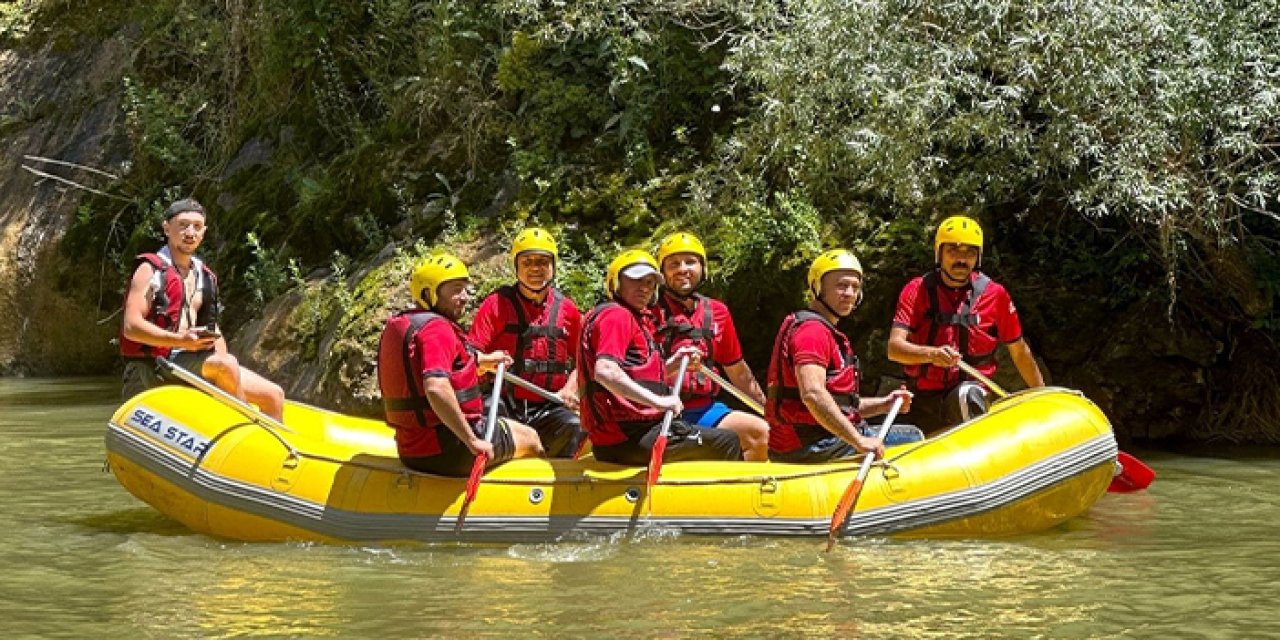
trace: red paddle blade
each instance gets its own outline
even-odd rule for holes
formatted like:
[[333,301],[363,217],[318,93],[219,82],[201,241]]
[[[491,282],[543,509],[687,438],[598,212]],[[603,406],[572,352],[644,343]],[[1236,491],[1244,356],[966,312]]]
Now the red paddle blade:
[[590,442],[590,438],[584,436],[581,440],[577,447],[572,459],[575,460],[579,460],[581,458]]
[[646,496],[650,501],[650,509],[652,506],[651,495],[659,477],[664,454],[668,438],[664,435],[660,435],[655,442],[651,454],[651,460],[649,465],[646,486]]
[[1120,472],[1114,476],[1108,488],[1109,492],[1125,493],[1139,491],[1147,488],[1156,476],[1156,472],[1133,456],[1120,450],[1117,456],[1117,461],[1120,466]]
[[474,460],[466,488],[464,497],[464,501],[455,524],[455,532],[461,530],[470,507],[477,493],[479,484],[484,472],[488,458],[487,454],[481,453]]
[[838,536],[839,530],[847,519],[861,492],[864,482],[862,478],[856,478],[846,490],[833,514],[830,525],[827,552],[831,551]]

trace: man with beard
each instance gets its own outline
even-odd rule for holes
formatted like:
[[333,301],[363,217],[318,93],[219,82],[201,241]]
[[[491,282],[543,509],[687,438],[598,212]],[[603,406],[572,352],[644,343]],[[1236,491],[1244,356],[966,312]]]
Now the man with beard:
[[119,339],[120,354],[125,360],[123,392],[127,397],[165,381],[155,370],[155,358],[163,358],[207,380],[235,397],[257,404],[264,413],[277,420],[283,418],[284,394],[282,388],[241,365],[230,353],[217,325],[222,306],[216,276],[195,253],[202,242],[208,227],[204,207],[194,199],[182,199],[171,204],[165,212],[162,230],[167,242],[159,251],[136,256],[135,269],[127,290]]
[[[701,366],[722,369],[729,382],[745,392],[763,406],[765,398],[743,355],[731,314],[724,303],[696,292],[706,280],[706,252],[700,240],[689,232],[669,234],[660,244],[657,257],[664,281],[658,308],[659,327],[656,336],[664,353],[672,354],[682,347],[693,346],[701,352]],[[746,461],[764,461],[768,459],[768,423],[756,414],[733,410],[718,400],[719,386],[700,372],[690,372],[685,379],[680,396],[686,407],[680,417],[689,424],[708,429],[721,428],[736,432]]]
[[976,221],[966,216],[951,216],[939,225],[935,239],[935,269],[910,281],[901,291],[888,343],[888,358],[904,365],[909,388],[916,392],[913,421],[926,432],[933,432],[959,424],[986,411],[986,388],[969,378],[956,366],[962,359],[989,378],[996,374],[996,346],[1005,344],[1019,373],[1029,387],[1044,386],[1043,378],[1030,347],[1024,339],[1017,310],[1005,288],[980,271],[984,232]]
[[[850,315],[862,301],[863,269],[857,258],[849,251],[838,249],[823,253],[811,264],[807,278],[811,301],[808,308],[788,315],[783,321],[774,343],[768,373],[766,416],[770,426],[769,443],[772,460],[797,463],[817,463],[854,456],[858,453],[874,451],[877,458],[882,458],[884,444],[864,418],[887,413],[896,398],[902,398],[902,414],[911,410],[912,394],[905,390],[894,390],[889,396],[871,398],[859,397],[860,368],[849,338],[835,326],[838,321]],[[916,429],[903,425],[894,425],[903,435],[898,441],[915,439]]]
[[452,255],[442,254],[424,259],[411,274],[410,289],[416,307],[393,315],[387,322],[380,340],[378,356],[378,380],[384,404],[386,421],[394,427],[397,447],[402,462],[412,470],[453,477],[467,477],[477,454],[487,454],[489,469],[514,458],[535,457],[544,454],[536,431],[514,420],[497,419],[491,441],[485,441],[484,404],[478,376],[512,360],[505,352],[477,353],[466,343],[466,334],[458,323],[471,299],[469,271],[463,262]]
[[[688,355],[690,373],[701,363],[698,351],[691,347],[676,350],[668,364],[655,340],[653,303],[661,280],[656,258],[644,251],[630,249],[619,254],[606,268],[606,292],[610,299],[594,308],[585,319],[580,343],[578,369],[582,391],[582,423],[590,437],[595,457],[600,461],[629,465],[648,465],[666,412],[680,414],[684,408],[678,394],[673,394],[666,381],[676,370],[675,362]],[[699,460],[740,460],[742,455],[735,433],[718,429],[703,430],[676,419],[671,422],[664,459],[668,461]]]

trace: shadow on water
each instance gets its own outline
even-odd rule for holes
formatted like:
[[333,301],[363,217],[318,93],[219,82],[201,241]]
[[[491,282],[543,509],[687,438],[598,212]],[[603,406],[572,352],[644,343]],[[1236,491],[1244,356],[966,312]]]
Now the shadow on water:
[[183,537],[197,535],[179,522],[168,517],[149,507],[139,507],[79,517],[61,519],[66,523],[106,533],[121,534],[149,534],[162,536]]
[[17,379],[0,379],[0,407],[62,407],[117,404],[121,402],[118,382],[104,378],[62,378],[37,380]]

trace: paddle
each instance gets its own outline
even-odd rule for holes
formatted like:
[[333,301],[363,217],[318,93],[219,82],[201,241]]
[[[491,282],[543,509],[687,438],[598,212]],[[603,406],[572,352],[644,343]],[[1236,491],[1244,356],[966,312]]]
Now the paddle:
[[[830,552],[835,546],[839,531],[848,517],[859,497],[875,455],[874,451],[866,453],[860,468],[855,478],[847,488],[837,506],[833,514],[829,530],[828,543],[826,551]],[[903,397],[899,396],[894,399],[890,409],[877,435],[882,442],[886,437],[904,402]]]
[[731,393],[741,401],[748,407],[763,417],[765,413],[764,407],[757,402],[745,392],[730,383],[724,378],[716,373],[711,367],[704,367],[701,372],[705,375],[712,381]]
[[[1122,451],[1118,451],[1117,462],[1120,468],[1112,480],[1108,488],[1108,492],[1133,492],[1147,488],[1155,478],[1156,472],[1131,455]],[[967,362],[962,360],[957,363],[961,370],[985,385],[1000,397],[1005,397],[1010,395],[993,381]]]
[[[509,372],[504,372],[503,376],[509,382],[517,386],[527,390],[543,398],[548,401],[563,405],[565,404],[564,399],[558,395],[551,392],[539,386],[525,380]],[[572,459],[577,460],[582,456],[589,442],[589,438],[583,437],[577,447]]]
[[555,394],[516,375],[509,372],[503,372],[502,376],[508,382],[514,385],[537,395],[545,400],[559,404],[564,404],[564,400],[560,396]]
[[[674,411],[668,410],[664,415],[659,435],[652,448],[646,484],[646,496],[648,504],[649,514],[652,515],[652,494],[653,488],[658,480],[671,424],[674,418]],[[675,379],[673,394],[678,397],[683,384],[690,356],[684,355],[681,359],[677,375]]]
[[1133,456],[1123,451],[1118,451],[1117,462],[1120,466],[1120,472],[1114,476],[1108,488],[1108,492],[1127,493],[1143,490],[1149,486],[1156,476],[1156,472]]
[[[481,478],[485,470],[489,455],[483,452],[475,457],[466,488],[464,501],[455,524],[455,532],[459,532],[462,528],[471,504],[475,498]],[[501,389],[507,363],[501,361],[498,365],[492,393],[491,402],[486,421],[485,442],[493,443],[493,435],[496,422]]]
[[288,433],[294,432],[279,421],[263,413],[259,409],[236,397],[188,370],[158,356],[155,360],[159,368],[234,409],[261,426],[278,429]]

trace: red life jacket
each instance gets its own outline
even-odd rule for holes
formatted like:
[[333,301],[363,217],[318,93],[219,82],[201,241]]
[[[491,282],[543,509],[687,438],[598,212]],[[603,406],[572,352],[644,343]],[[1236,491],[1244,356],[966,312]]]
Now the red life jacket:
[[770,425],[770,449],[783,453],[793,451],[833,434],[819,423],[802,400],[795,373],[794,355],[790,351],[789,341],[800,326],[809,322],[821,322],[830,332],[838,347],[840,362],[826,369],[826,388],[844,414],[855,426],[863,421],[858,409],[860,400],[858,394],[860,373],[858,360],[847,337],[819,314],[812,311],[802,310],[789,315],[782,323],[773,348],[768,375],[768,389],[766,405],[766,418]]
[[[656,335],[664,354],[671,355],[675,350],[688,345],[698,346],[704,353],[703,366],[715,366],[721,372],[715,359],[714,346],[716,335],[712,308],[709,299],[699,294],[694,294],[695,305],[692,313],[686,312],[680,301],[664,293],[660,307],[661,315]],[[720,390],[718,385],[699,372],[686,376],[681,391],[681,398],[686,400],[686,408],[698,408],[711,403]]]
[[[593,445],[604,446],[621,443],[628,439],[626,431],[631,427],[647,429],[663,417],[662,411],[614,394],[596,381],[595,362],[596,356],[589,343],[602,311],[611,307],[620,307],[635,315],[631,310],[613,300],[596,306],[585,319],[581,335],[579,372],[580,388],[584,390],[581,421]],[[637,317],[640,333],[645,337],[645,349],[629,344],[623,363],[618,363],[623,371],[639,385],[657,394],[669,394],[670,390],[664,380],[664,363],[662,355],[652,335]]]
[[[438,313],[418,309],[397,313],[388,320],[380,339],[378,361],[378,381],[383,401],[386,422],[396,428],[396,440],[402,455],[426,457],[440,453],[436,428],[444,424],[432,408],[425,394],[422,374],[422,354],[417,352],[416,336],[431,322],[450,322],[459,341],[466,345],[462,329]],[[454,361],[448,376],[465,419],[474,429],[484,410],[474,354],[468,349]]]
[[[514,310],[516,322],[505,325],[496,337],[495,348],[509,351],[515,360],[511,371],[520,377],[553,392],[562,389],[568,380],[567,374],[573,370],[573,346],[568,340],[567,320],[561,312],[565,297],[561,292],[553,288],[548,295],[545,324],[532,324],[526,317],[516,286],[506,285],[495,291],[508,301]],[[512,385],[508,387],[516,398],[533,402],[546,402],[539,396]]]
[[[995,361],[995,352],[999,342],[995,334],[997,327],[993,324],[988,332],[984,332],[979,325],[981,320],[974,310],[991,281],[985,274],[979,273],[973,278],[968,296],[954,313],[942,313],[939,301],[939,288],[943,286],[935,269],[924,275],[920,288],[928,294],[929,308],[925,315],[924,323],[912,333],[916,336],[924,335],[924,346],[954,346],[966,362],[975,367],[985,366]],[[924,363],[916,365],[904,365],[904,372],[911,390],[944,390],[953,388],[967,377],[957,367],[943,368]]]
[[[156,253],[147,253],[136,256],[134,264],[134,272],[144,262],[150,264],[160,276],[162,285],[155,293],[145,319],[162,329],[176,331],[180,325],[181,316],[186,310],[187,299],[185,295],[183,279],[171,263]],[[202,260],[200,277],[204,278],[202,305],[194,320],[196,326],[205,326],[211,329],[216,328],[221,310],[216,276]],[[118,337],[120,355],[127,360],[150,360],[156,357],[167,357],[171,352],[171,348],[148,345],[124,337],[123,322]]]

